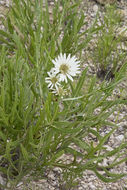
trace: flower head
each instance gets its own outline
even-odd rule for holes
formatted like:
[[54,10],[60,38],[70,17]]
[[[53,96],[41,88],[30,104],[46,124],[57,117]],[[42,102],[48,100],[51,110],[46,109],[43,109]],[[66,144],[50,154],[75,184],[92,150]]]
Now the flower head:
[[51,89],[53,89],[55,87],[57,91],[59,84],[60,86],[59,81],[59,76],[55,74],[57,73],[55,72],[54,68],[53,68],[49,71],[51,72],[47,72],[49,77],[47,77],[45,78],[45,82],[48,83],[48,87]]
[[53,90],[53,93],[62,97],[66,95],[68,95],[69,91],[66,89],[64,89],[61,85],[55,90]]
[[80,61],[77,61],[77,58],[75,56],[71,57],[70,53],[67,57],[66,54],[61,54],[54,60],[52,60],[53,63],[55,67],[54,68],[55,73],[59,74],[59,81],[65,81],[67,84],[67,78],[68,78],[72,81],[73,81],[73,77],[80,73],[80,64],[79,66]]

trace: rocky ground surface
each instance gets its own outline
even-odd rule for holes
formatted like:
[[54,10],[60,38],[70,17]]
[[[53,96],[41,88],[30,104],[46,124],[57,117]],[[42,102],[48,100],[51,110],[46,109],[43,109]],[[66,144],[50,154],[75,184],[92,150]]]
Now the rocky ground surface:
[[[95,176],[95,174],[90,171],[85,171],[83,177],[79,179],[79,185],[76,187],[72,188],[72,190],[126,190],[127,188],[127,178],[124,178],[116,182],[112,183],[108,183],[108,184],[101,181]],[[62,171],[58,168],[53,169],[55,170],[49,171],[47,172],[47,176],[45,179],[37,180],[30,180],[28,184],[27,182],[25,185],[25,179],[24,181],[19,183],[17,186],[16,190],[31,190],[29,189],[36,190],[67,190],[65,186],[60,185],[59,181],[59,177]],[[127,111],[127,106],[121,106],[123,107],[119,107],[119,111],[114,113],[111,117],[111,121],[115,121],[117,118],[117,124],[119,125],[119,129],[111,136],[106,147],[108,150],[112,150],[114,147],[119,146],[122,141],[124,141],[127,135],[127,121],[126,117]],[[86,27],[89,27],[94,21],[95,17],[98,11],[101,15],[105,10],[105,5],[110,2],[113,4],[114,0],[82,0],[82,4],[86,18],[87,23]],[[123,18],[123,25],[121,29],[122,31],[122,29],[127,27],[127,2],[126,0],[122,0],[117,2],[117,8]],[[0,0],[0,28],[3,28],[2,21],[3,23],[3,19],[9,10],[9,0]],[[115,167],[115,172],[127,172],[127,166],[125,163],[120,166],[116,168]],[[90,69],[89,72],[94,73],[95,69],[93,65],[90,61],[89,59],[86,59],[85,65],[89,66]],[[5,179],[0,174],[0,183],[3,184],[5,183]],[[109,129],[105,129],[101,134],[105,134],[111,130]],[[110,160],[105,159],[103,165],[107,165]],[[118,88],[114,92],[115,95],[120,93]],[[125,89],[127,89],[126,84],[123,84]],[[125,39],[127,39],[127,35],[125,32]],[[51,1],[51,5],[53,6],[53,2]]]

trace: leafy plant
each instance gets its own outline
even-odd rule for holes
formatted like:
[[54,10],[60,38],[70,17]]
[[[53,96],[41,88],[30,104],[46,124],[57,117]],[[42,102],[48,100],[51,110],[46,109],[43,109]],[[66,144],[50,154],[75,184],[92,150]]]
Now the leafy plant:
[[[88,37],[85,42],[80,42],[80,37],[84,35],[79,34],[80,29],[84,24],[84,16],[77,13],[77,9],[80,4],[74,1],[70,2],[65,0],[56,2],[53,10],[52,21],[50,20],[48,2],[44,6],[42,0],[34,1],[23,1],[14,0],[12,8],[5,24],[8,32],[0,31],[2,41],[0,63],[0,170],[7,178],[10,184],[9,189],[14,189],[18,183],[22,180],[23,176],[29,175],[34,176],[44,177],[46,170],[58,167],[62,169],[63,173],[63,177],[62,181],[68,187],[72,186],[77,176],[82,176],[84,170],[91,170],[102,180],[106,182],[112,182],[124,176],[126,174],[115,174],[110,172],[110,168],[114,167],[126,161],[127,158],[120,158],[120,152],[126,149],[127,144],[124,142],[118,147],[111,151],[105,150],[104,145],[112,133],[117,129],[117,125],[109,121],[109,117],[116,109],[119,104],[126,103],[126,100],[118,99],[110,100],[109,98],[117,85],[124,77],[126,70],[126,64],[123,64],[116,75],[114,80],[108,83],[104,81],[99,87],[96,83],[96,77],[90,77],[88,82],[87,72],[88,68],[82,71],[81,76],[77,77],[75,81],[67,80],[70,87],[70,94],[63,97],[51,93],[47,86],[45,79],[48,70],[52,68],[52,61],[60,52],[73,55],[80,52],[92,38],[92,33],[96,31],[94,27],[86,32]],[[115,156],[115,161],[106,167],[102,165],[103,158]],[[112,128],[105,136],[101,135],[100,131],[105,126]],[[95,137],[97,142],[95,147],[94,140],[88,141],[91,134]],[[100,169],[104,171],[106,175],[101,175],[99,172]],[[68,164],[66,158],[69,154],[70,159]],[[62,11],[57,7],[62,6]],[[87,88],[82,88],[87,84]],[[96,112],[97,108],[101,111]]]
[[122,64],[124,64],[126,61],[126,55],[124,51],[122,49],[123,44],[122,39],[122,35],[119,35],[119,29],[121,26],[121,17],[120,13],[119,15],[115,6],[107,6],[106,9],[106,13],[102,16],[104,16],[103,20],[99,19],[98,18],[98,22],[100,22],[101,28],[100,26],[100,31],[98,32],[97,39],[95,43],[96,45],[95,44],[94,59],[94,63],[97,69],[97,76],[102,79],[106,78],[106,80],[113,79],[115,75],[115,72],[119,72],[119,70]]

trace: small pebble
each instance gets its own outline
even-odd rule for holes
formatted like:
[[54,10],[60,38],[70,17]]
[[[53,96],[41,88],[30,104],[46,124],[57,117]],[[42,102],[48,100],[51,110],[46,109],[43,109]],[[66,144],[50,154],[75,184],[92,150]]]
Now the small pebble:
[[93,6],[93,10],[96,14],[98,10],[98,6],[96,5]]
[[122,141],[124,139],[124,135],[120,135],[116,137],[117,140]]
[[92,190],[95,190],[96,189],[95,185],[93,185],[92,181],[91,183],[90,181],[89,186]]

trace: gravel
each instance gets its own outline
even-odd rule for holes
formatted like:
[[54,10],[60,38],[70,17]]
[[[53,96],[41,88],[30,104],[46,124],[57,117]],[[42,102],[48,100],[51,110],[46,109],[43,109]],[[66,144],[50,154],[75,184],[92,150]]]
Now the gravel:
[[[127,189],[127,178],[124,178],[113,183],[105,183],[99,180],[96,176],[92,171],[85,171],[83,175],[83,177],[78,179],[79,183],[79,185],[71,190],[122,190]],[[31,190],[29,189],[38,190],[66,190],[66,189],[65,185],[60,185],[59,180],[61,174],[61,170],[59,168],[55,168],[51,171],[47,171],[47,177],[48,178],[35,181],[31,179],[30,183],[25,184],[27,177],[24,177],[24,180],[18,184],[16,190]],[[105,143],[105,148],[110,151],[114,148],[120,145],[120,143],[126,139],[127,137],[127,119],[125,119],[125,118],[127,111],[127,106],[123,106],[115,112],[111,115],[110,120],[115,122],[117,117],[117,123],[119,127],[117,131],[110,137],[106,145]],[[86,21],[89,23],[85,26],[86,28],[85,29],[91,26],[94,21],[97,12],[103,13],[105,9],[101,4],[106,4],[107,0],[96,0],[97,1],[91,0],[85,0],[81,2],[84,9],[84,14],[86,17]],[[118,11],[120,11],[123,19],[123,26],[120,30],[122,31],[127,25],[127,1],[123,0],[122,0],[117,3]],[[4,28],[2,24],[2,20],[9,9],[9,0],[0,0],[0,28]],[[84,66],[84,67],[89,66],[89,72],[93,74],[95,73],[95,68],[91,62],[93,62],[89,59],[88,58]],[[120,166],[115,168],[115,172],[127,172],[127,167],[125,163],[124,163]],[[107,164],[115,158],[111,158],[109,159],[104,159],[103,161],[103,165],[109,165]],[[0,173],[0,184],[4,184],[6,183],[5,178],[4,179]],[[101,134],[104,135],[111,130],[106,128],[105,130],[101,131]],[[118,95],[118,93],[119,89],[115,89],[114,95]],[[123,82],[122,87],[127,89],[125,82],[124,84]],[[125,34],[125,38],[127,38],[126,33]],[[83,53],[86,55],[87,51]],[[89,137],[91,138],[87,140],[92,140],[90,139],[94,137]],[[51,3],[53,7],[53,2],[51,2]],[[108,0],[108,3],[110,1],[112,0]],[[103,174],[103,171],[100,172]],[[93,39],[93,43],[94,45],[94,41]]]

